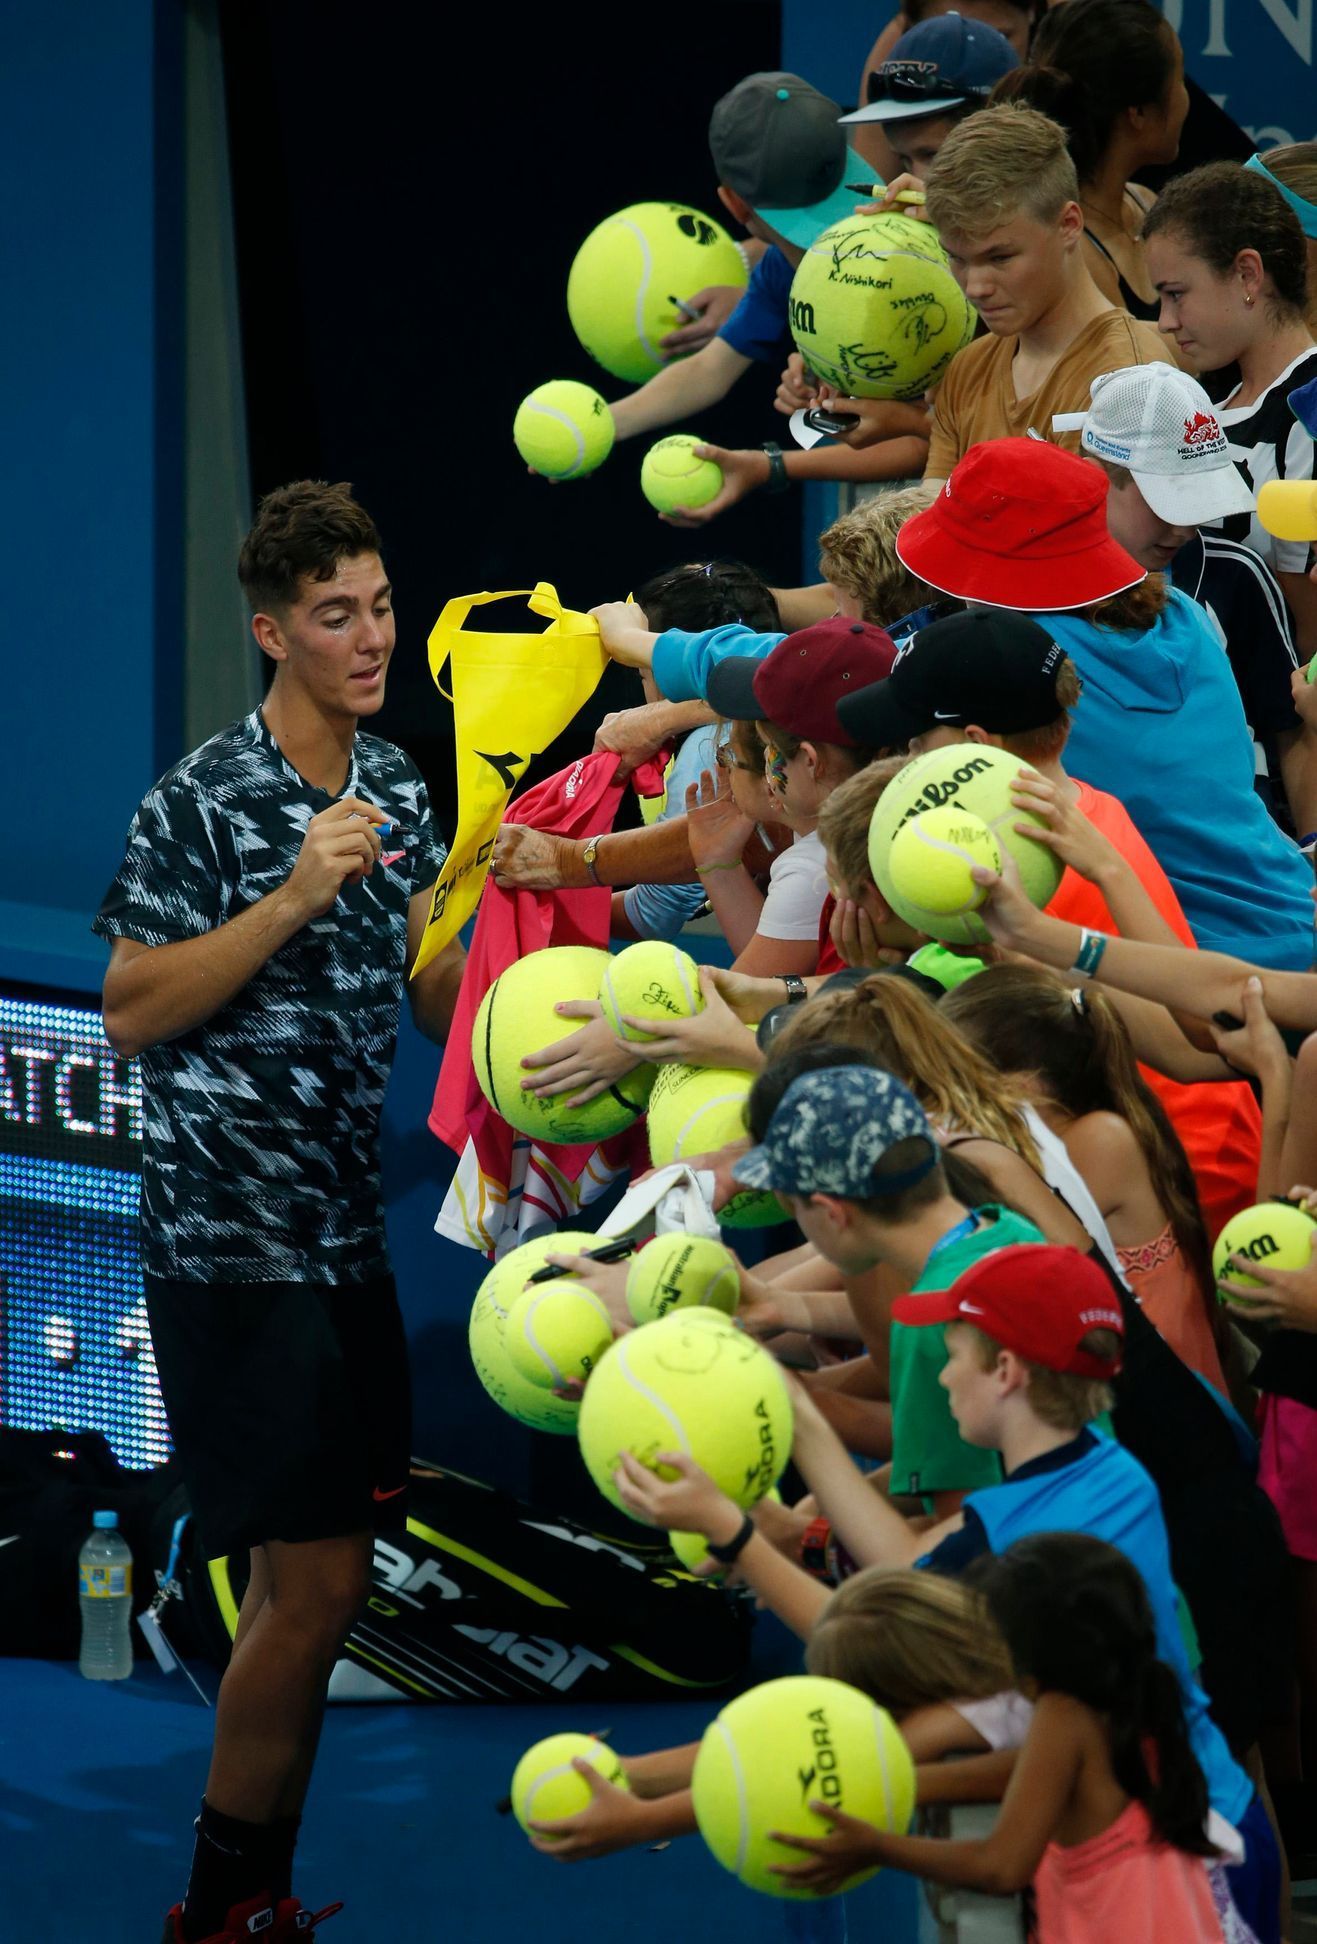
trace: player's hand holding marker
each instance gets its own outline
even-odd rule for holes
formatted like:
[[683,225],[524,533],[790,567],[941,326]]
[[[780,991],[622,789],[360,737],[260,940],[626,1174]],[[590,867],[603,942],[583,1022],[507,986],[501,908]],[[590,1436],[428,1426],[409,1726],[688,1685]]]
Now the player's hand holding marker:
[[349,794],[310,819],[298,857],[282,889],[305,921],[328,912],[345,884],[355,883],[370,875],[381,854],[381,831],[390,831],[394,825],[381,809],[365,800]]

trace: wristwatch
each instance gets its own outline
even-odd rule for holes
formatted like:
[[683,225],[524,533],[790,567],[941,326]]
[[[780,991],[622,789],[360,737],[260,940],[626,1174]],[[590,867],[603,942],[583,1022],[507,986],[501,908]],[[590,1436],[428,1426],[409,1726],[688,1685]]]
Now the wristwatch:
[[808,997],[808,992],[803,980],[799,975],[778,975],[787,989],[787,1004],[792,1005],[804,1002]]
[[773,495],[783,493],[789,489],[791,482],[780,446],[773,442],[765,442],[761,448],[769,460],[769,477],[761,489],[765,494]]
[[601,833],[588,839],[582,853],[582,859],[594,884],[604,889],[603,881],[599,876],[595,861],[602,834],[608,833]]

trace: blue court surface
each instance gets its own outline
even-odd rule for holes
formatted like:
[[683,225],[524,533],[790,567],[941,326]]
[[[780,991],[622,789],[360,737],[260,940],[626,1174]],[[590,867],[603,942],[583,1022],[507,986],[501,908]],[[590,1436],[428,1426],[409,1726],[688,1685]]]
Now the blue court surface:
[[[512,1820],[495,1813],[519,1754],[534,1740],[561,1729],[609,1730],[611,1744],[622,1753],[698,1738],[712,1711],[708,1703],[617,1704],[606,1721],[579,1721],[569,1709],[367,1706],[330,1709],[312,1791],[296,1889],[311,1908],[341,1897],[348,1907],[322,1931],[330,1944],[458,1944],[517,1939],[519,1944],[579,1944],[597,1938],[633,1944],[678,1944],[729,1936],[905,1944],[916,1937],[916,1886],[909,1878],[883,1875],[837,1905],[786,1906],[744,1890],[713,1861],[698,1838],[568,1868],[533,1853]],[[96,1944],[157,1944],[164,1910],[181,1894],[191,1850],[191,1823],[202,1790],[213,1718],[177,1674],[166,1679],[148,1662],[120,1685],[84,1682],[73,1663],[0,1660],[0,1938],[96,1940]],[[213,1693],[215,1673],[199,1667],[201,1682]]]

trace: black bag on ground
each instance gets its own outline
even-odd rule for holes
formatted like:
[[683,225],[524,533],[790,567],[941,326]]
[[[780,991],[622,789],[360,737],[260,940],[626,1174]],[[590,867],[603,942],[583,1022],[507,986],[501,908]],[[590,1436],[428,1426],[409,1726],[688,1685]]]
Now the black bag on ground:
[[[78,1556],[98,1510],[114,1510],[134,1557],[133,1614],[147,1607],[156,1590],[152,1567],[166,1563],[173,1520],[185,1507],[175,1461],[153,1470],[128,1470],[119,1465],[103,1435],[97,1432],[27,1431],[0,1427],[0,1655],[69,1659],[79,1655],[81,1621],[78,1590]],[[133,1628],[134,1652],[140,1655],[149,1651],[137,1628]]]
[[[538,1510],[508,1494],[421,1460],[412,1460],[407,1533],[376,1538],[373,1592],[332,1675],[329,1698],[339,1701],[515,1702],[672,1698],[676,1693],[715,1692],[737,1682],[747,1666],[752,1617],[747,1603],[676,1567],[661,1540],[632,1547],[597,1535],[573,1520]],[[181,1578],[193,1637],[222,1666],[249,1571],[246,1558],[208,1562],[187,1558]],[[170,1640],[182,1643],[171,1622]]]

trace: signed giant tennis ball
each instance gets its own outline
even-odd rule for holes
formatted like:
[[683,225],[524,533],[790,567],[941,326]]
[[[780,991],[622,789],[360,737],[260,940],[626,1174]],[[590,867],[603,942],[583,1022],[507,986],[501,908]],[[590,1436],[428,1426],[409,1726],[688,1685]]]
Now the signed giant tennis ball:
[[1011,799],[1011,781],[1025,765],[1018,758],[995,746],[967,743],[938,748],[912,760],[891,780],[877,803],[871,820],[868,847],[870,864],[877,887],[896,913],[917,929],[954,943],[985,942],[990,934],[974,910],[956,914],[932,914],[906,897],[893,875],[894,840],[910,821],[928,811],[950,808],[969,812],[985,824],[998,845],[1010,851],[1018,867],[1025,894],[1041,908],[1055,895],[1064,867],[1047,846],[1015,831],[1016,823],[1041,825],[1041,820],[1016,808]]
[[941,378],[953,357],[973,336],[977,317],[950,270],[945,252],[932,225],[894,213],[846,218],[819,235],[799,263],[791,288],[789,309],[791,334],[809,369],[848,396],[916,400]]
[[790,1455],[793,1411],[780,1368],[770,1353],[714,1309],[682,1309],[617,1338],[592,1374],[579,1407],[578,1440],[587,1469],[605,1498],[625,1511],[613,1479],[624,1451],[662,1476],[673,1476],[656,1462],[659,1453],[686,1452],[738,1505],[750,1507],[776,1483]]
[[655,375],[669,361],[660,348],[660,339],[689,321],[678,305],[710,285],[745,287],[748,278],[741,252],[720,223],[682,204],[654,202],[632,205],[603,220],[584,241],[572,263],[567,289],[567,309],[572,326],[583,347],[609,374],[637,384]]
[[611,959],[600,988],[599,999],[612,1029],[622,1037],[637,1042],[649,1041],[655,1035],[623,1024],[621,1014],[661,1020],[690,1017],[702,1011],[705,1004],[695,960],[677,946],[658,940],[647,940],[628,947]]
[[577,1254],[598,1244],[598,1236],[588,1232],[562,1232],[544,1236],[508,1252],[490,1270],[477,1292],[469,1322],[469,1348],[476,1374],[489,1397],[511,1416],[532,1428],[565,1435],[575,1431],[579,1406],[576,1401],[559,1398],[549,1389],[532,1382],[513,1365],[506,1340],[509,1313],[536,1271],[545,1266],[550,1253]]
[[[746,1136],[745,1107],[754,1077],[743,1070],[702,1067],[675,1062],[660,1066],[649,1097],[648,1128],[651,1158],[656,1167],[712,1152]],[[731,1228],[764,1226],[790,1219],[775,1195],[750,1188],[736,1194],[717,1214],[718,1223]]]
[[644,1109],[653,1068],[636,1069],[576,1110],[565,1105],[575,1089],[543,1099],[521,1087],[533,1070],[521,1067],[521,1059],[567,1037],[584,1023],[562,1018],[553,1009],[560,1001],[594,999],[611,960],[607,952],[573,945],[538,950],[510,965],[488,989],[478,1009],[472,1033],[472,1057],[477,1080],[490,1105],[515,1129],[548,1144],[572,1144],[606,1139],[632,1124]]
[[892,883],[904,901],[903,916],[919,930],[936,938],[943,920],[976,910],[984,901],[986,891],[972,879],[972,867],[979,864],[1000,873],[1002,861],[997,841],[983,819],[962,808],[948,806],[920,813],[901,826],[893,839],[888,856],[888,869]]
[[513,426],[513,440],[522,459],[539,473],[556,481],[584,477],[598,468],[610,454],[614,440],[614,422],[606,402],[590,387],[571,380],[547,382],[528,395],[517,411]]
[[675,434],[660,440],[647,451],[641,467],[641,489],[649,504],[660,512],[671,512],[678,507],[697,508],[713,500],[722,489],[723,473],[715,462],[697,457],[694,448],[703,442],[689,434]]
[[1317,1229],[1317,1222],[1301,1208],[1283,1201],[1268,1201],[1238,1212],[1223,1227],[1213,1248],[1213,1272],[1217,1281],[1232,1285],[1241,1292],[1265,1290],[1265,1285],[1235,1268],[1230,1261],[1231,1255],[1241,1255],[1267,1268],[1295,1271],[1309,1266],[1311,1240]]
[[[716,1860],[748,1887],[779,1897],[809,1897],[815,1893],[770,1872],[769,1865],[801,1865],[807,1854],[771,1840],[773,1830],[805,1837],[826,1837],[832,1826],[809,1805],[816,1800],[889,1833],[907,1831],[915,1808],[915,1775],[911,1755],[891,1716],[858,1689],[828,1677],[801,1675],[765,1682],[728,1703],[706,1730],[692,1772],[693,1807],[700,1832]],[[862,1869],[840,1887],[849,1890],[876,1872]]]
[[626,1301],[633,1320],[638,1324],[656,1320],[675,1309],[705,1306],[733,1315],[740,1301],[740,1278],[732,1253],[717,1240],[683,1233],[671,1233],[655,1237],[634,1256],[626,1280]]

